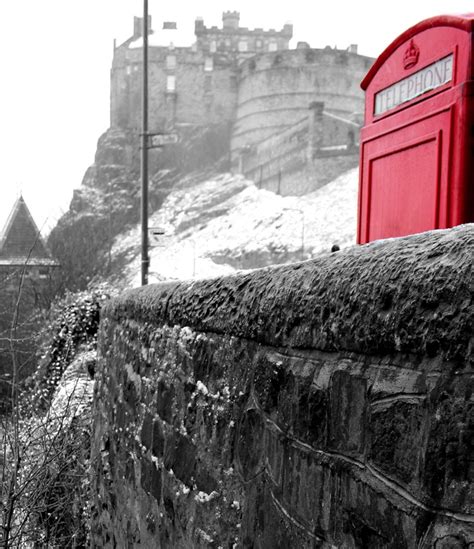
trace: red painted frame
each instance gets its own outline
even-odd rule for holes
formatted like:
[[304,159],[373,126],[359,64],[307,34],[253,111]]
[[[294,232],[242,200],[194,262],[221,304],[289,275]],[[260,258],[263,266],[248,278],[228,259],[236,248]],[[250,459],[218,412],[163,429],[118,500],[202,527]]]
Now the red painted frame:
[[[425,230],[451,227],[462,223],[474,221],[474,138],[474,13],[463,16],[439,16],[421,22],[400,35],[376,60],[361,84],[366,93],[365,124],[361,131],[360,168],[357,241],[362,244],[376,239],[401,236]],[[450,54],[454,55],[452,80],[444,84],[378,115],[374,114],[375,94],[406,78]],[[416,65],[404,68],[404,55],[413,39],[419,54]],[[420,146],[433,141],[434,146]]]

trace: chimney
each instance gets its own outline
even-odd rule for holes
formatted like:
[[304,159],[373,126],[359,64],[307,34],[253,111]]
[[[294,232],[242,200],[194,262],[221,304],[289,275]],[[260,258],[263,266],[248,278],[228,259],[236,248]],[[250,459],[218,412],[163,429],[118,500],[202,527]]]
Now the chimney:
[[226,29],[231,29],[235,30],[239,28],[239,24],[240,16],[239,12],[235,11],[225,11],[227,12],[223,12],[222,18],[223,24],[223,28]]
[[358,52],[358,45],[356,44],[351,44],[348,49],[349,53],[352,53],[357,54]]
[[[143,18],[141,17],[136,17],[135,15],[134,19],[133,38],[136,39],[142,36],[143,22]],[[151,15],[148,15],[148,34],[152,34],[152,30],[151,26],[152,24],[152,20]]]

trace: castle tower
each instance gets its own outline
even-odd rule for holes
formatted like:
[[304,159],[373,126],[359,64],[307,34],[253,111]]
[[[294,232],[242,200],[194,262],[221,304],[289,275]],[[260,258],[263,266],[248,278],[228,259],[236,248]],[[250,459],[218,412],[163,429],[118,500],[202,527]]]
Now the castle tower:
[[235,30],[239,28],[239,24],[240,16],[239,12],[235,11],[225,11],[222,15],[223,29],[230,29]]

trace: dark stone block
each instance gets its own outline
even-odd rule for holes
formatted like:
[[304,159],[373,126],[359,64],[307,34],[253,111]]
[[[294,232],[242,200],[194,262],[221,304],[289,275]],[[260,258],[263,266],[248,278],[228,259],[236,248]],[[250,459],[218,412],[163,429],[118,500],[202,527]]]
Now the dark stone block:
[[174,507],[173,502],[169,497],[164,497],[164,502],[163,500],[165,510],[169,520],[170,520],[173,525],[174,525],[175,519],[175,511]]
[[127,453],[125,458],[124,471],[124,477],[133,485],[131,486],[135,486],[135,469],[133,457],[128,453]]
[[185,436],[179,433],[175,433],[166,440],[164,456],[164,464],[166,469],[173,469],[175,476],[188,486],[192,486],[196,463],[196,458],[197,450],[193,443]]
[[162,457],[164,452],[165,439],[164,436],[160,421],[155,419],[153,422],[153,434],[152,451],[153,455],[158,457]]
[[324,447],[326,444],[327,428],[328,400],[326,392],[301,383],[298,387],[298,393],[294,397],[298,399],[296,410],[296,416],[293,423],[296,436],[309,444],[319,447]]
[[[474,453],[474,404],[464,399],[456,399],[444,392],[434,405],[435,409],[430,415],[431,420],[426,455],[424,482],[429,494],[438,501],[444,498],[449,498],[444,504],[456,508],[458,501],[466,501],[467,491],[474,484],[472,461]],[[445,493],[446,487],[450,488]]]
[[158,385],[157,394],[157,412],[161,418],[165,421],[169,423],[172,421],[173,412],[172,410],[175,393],[174,386],[167,386],[163,381],[159,381]]
[[405,402],[395,402],[383,410],[373,410],[370,415],[369,426],[370,433],[369,458],[388,474],[396,477],[404,483],[409,483],[416,478],[420,456],[423,433],[424,410],[419,405]]
[[263,410],[269,414],[278,408],[279,398],[280,392],[287,382],[287,373],[282,364],[278,365],[268,360],[265,356],[262,355],[257,358],[254,371],[253,380],[253,385],[255,393]]
[[161,500],[162,484],[162,480],[161,471],[156,468],[155,464],[151,462],[145,458],[141,458],[141,485],[144,491],[148,494],[152,495],[159,503]]
[[118,427],[123,428],[121,429],[125,428],[128,423],[127,416],[127,411],[126,407],[123,403],[119,402],[118,402],[116,406],[115,423]]
[[209,472],[204,464],[198,462],[197,465],[195,475],[195,480],[198,490],[202,491],[208,494],[218,489],[218,484],[216,480]]
[[361,377],[353,376],[342,370],[338,370],[331,377],[329,391],[330,395],[329,410],[329,447],[335,450],[354,455],[361,454],[364,449],[364,438],[366,406],[366,380]]
[[151,414],[146,414],[143,421],[141,433],[141,441],[144,446],[148,449],[152,449],[153,437],[153,418]]
[[262,460],[265,440],[264,439],[265,430],[264,421],[260,412],[255,409],[248,409],[243,415],[237,432],[236,441],[236,456],[237,462],[244,478],[247,481],[256,476],[262,470],[263,466]]
[[[366,524],[363,520],[354,513],[350,513],[346,516],[346,520],[343,528],[346,532],[346,539],[352,537],[353,542],[355,547],[371,549],[380,549],[394,547],[393,543],[382,534]],[[400,547],[404,547],[404,545],[397,545]]]
[[126,375],[123,386],[123,398],[125,402],[132,406],[132,407],[136,405],[138,398],[137,392],[135,386],[133,382],[129,380]]

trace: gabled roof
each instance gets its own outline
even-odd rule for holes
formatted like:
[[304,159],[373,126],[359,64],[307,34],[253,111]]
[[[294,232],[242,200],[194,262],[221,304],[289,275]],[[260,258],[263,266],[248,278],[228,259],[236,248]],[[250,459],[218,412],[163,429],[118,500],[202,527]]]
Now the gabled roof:
[[20,196],[16,201],[8,218],[4,228],[0,235],[0,263],[8,263],[23,264],[28,258],[28,263],[51,265],[56,263],[52,258],[50,253],[30,212],[22,196]]

